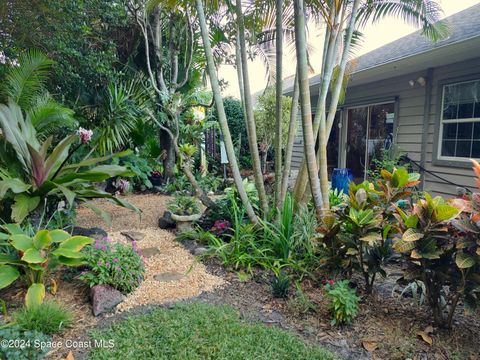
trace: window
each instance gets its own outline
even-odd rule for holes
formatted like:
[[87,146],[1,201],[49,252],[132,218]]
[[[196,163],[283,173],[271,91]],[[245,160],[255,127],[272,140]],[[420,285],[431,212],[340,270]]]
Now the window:
[[460,160],[467,160],[471,158],[480,158],[480,80],[471,81],[447,85],[443,86],[443,97],[440,130],[440,142],[439,146],[440,154],[440,158]]

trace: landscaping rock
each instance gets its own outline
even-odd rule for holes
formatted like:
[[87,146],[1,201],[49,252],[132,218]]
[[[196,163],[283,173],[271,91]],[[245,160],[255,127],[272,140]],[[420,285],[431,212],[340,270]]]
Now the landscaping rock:
[[177,272],[164,272],[166,273],[162,273],[155,275],[154,274],[154,279],[160,282],[164,282],[177,281],[182,279],[186,276],[185,275]]
[[160,250],[156,247],[151,247],[147,248],[141,249],[141,253],[143,257],[148,258],[149,258],[158,254],[160,254]]
[[90,228],[74,227],[72,231],[72,235],[77,236],[84,236],[92,238],[98,240],[108,236],[107,232],[104,230],[100,228],[96,227]]
[[113,309],[125,299],[125,296],[119,291],[115,289],[109,285],[96,285],[91,288],[92,309],[94,316],[98,316]]
[[145,234],[141,232],[135,231],[123,231],[122,230],[121,235],[125,236],[128,240],[133,241],[140,241],[145,238]]
[[193,250],[193,255],[198,256],[200,256],[206,254],[208,252],[208,248],[202,247],[198,247]]
[[176,227],[176,223],[175,222],[172,218],[172,213],[167,211],[165,211],[163,215],[159,220],[158,222],[158,226],[162,229],[172,229]]

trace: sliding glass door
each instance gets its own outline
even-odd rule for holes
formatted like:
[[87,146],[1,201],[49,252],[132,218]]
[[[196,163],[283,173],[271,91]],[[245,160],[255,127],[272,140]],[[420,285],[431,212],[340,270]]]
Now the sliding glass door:
[[367,170],[372,168],[372,160],[376,158],[380,158],[384,149],[389,149],[393,142],[394,120],[394,113],[395,103],[388,103],[351,108],[347,109],[346,162],[346,167],[351,169],[355,182],[361,182],[366,179]]

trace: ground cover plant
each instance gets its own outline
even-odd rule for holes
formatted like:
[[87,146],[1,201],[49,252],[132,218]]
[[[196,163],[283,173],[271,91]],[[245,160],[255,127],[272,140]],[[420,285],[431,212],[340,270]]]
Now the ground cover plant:
[[[92,333],[92,338],[98,340],[114,339],[115,347],[111,349],[94,349],[90,356],[91,360],[132,357],[155,359],[277,359],[283,358],[331,360],[338,358],[322,348],[306,344],[294,335],[279,329],[261,324],[250,324],[239,319],[237,314],[232,308],[208,305],[201,303],[181,304],[170,309],[166,308],[155,309],[149,314],[130,316],[106,329]],[[136,340],[132,344],[132,337]]]

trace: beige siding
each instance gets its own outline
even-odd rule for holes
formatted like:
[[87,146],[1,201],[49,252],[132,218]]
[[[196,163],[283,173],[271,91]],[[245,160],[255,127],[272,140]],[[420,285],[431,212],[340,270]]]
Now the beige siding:
[[[473,173],[470,167],[464,168],[455,166],[443,166],[435,164],[437,152],[434,148],[435,138],[438,137],[436,126],[440,123],[440,118],[441,86],[441,82],[454,82],[465,79],[463,77],[477,74],[480,79],[480,58],[471,60],[453,64],[448,66],[435,68],[433,71],[433,83],[431,103],[429,114],[429,119],[427,140],[425,145],[426,155],[426,159],[425,166],[427,170],[431,171],[445,179],[462,187],[474,188],[474,182]],[[430,190],[435,193],[444,195],[455,194],[457,188],[431,175],[426,174],[425,189]]]
[[[426,81],[432,81],[430,106],[428,112],[428,122],[425,137],[423,133],[424,112],[426,88],[416,84],[410,87],[409,80],[414,80],[421,76],[427,78],[427,70],[406,75],[358,86],[352,85],[347,92],[347,100],[343,107],[366,105],[398,98],[398,105],[396,117],[396,141],[401,150],[407,153],[414,160],[420,162],[422,154],[422,142],[425,138],[424,148],[425,154],[425,169],[459,186],[474,189],[474,180],[472,171],[470,167],[447,166],[436,163],[436,152],[434,148],[435,138],[439,136],[436,132],[436,126],[440,120],[439,108],[440,94],[440,82],[451,81],[451,82],[464,81],[465,75],[480,78],[480,58],[471,60],[433,69],[432,78]],[[436,195],[455,195],[456,187],[426,172],[425,176],[424,189]],[[303,145],[301,139],[301,129],[296,140],[292,168],[297,169],[303,155]],[[312,100],[312,104],[316,103],[316,98]]]

